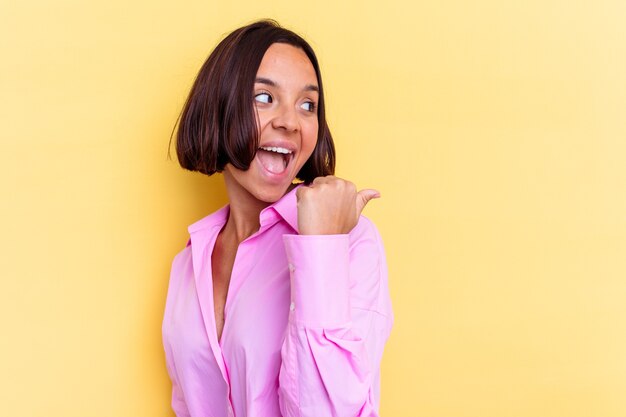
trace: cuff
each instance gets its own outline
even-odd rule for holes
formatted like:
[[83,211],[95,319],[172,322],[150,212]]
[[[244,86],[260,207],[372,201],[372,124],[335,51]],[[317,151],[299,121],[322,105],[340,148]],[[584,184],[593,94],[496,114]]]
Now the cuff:
[[349,271],[349,237],[346,233],[339,235],[284,235],[283,239],[289,265],[291,285],[291,308],[292,317],[297,323],[310,327],[336,328],[344,326],[351,321],[350,310]]

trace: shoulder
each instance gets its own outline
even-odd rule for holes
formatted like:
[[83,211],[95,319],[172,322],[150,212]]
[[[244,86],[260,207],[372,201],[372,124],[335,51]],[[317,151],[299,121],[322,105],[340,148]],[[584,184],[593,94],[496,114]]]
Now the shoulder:
[[193,279],[194,274],[193,271],[193,260],[192,249],[189,241],[183,249],[174,256],[171,267],[169,287],[171,292],[172,287],[178,286]]
[[365,216],[360,216],[357,226],[349,233],[350,243],[350,264],[351,284],[353,289],[352,298],[353,307],[367,311],[374,311],[386,317],[392,316],[388,287],[388,274],[386,257],[380,234],[374,222]]
[[[387,269],[385,252],[380,235],[377,228],[373,222],[364,216],[361,216],[357,225],[349,234],[350,248],[350,260],[356,270],[360,271],[360,273],[376,271],[381,274],[386,274]],[[372,274],[363,274],[367,276]]]
[[181,268],[192,260],[192,255],[191,240],[190,238],[184,248],[177,253],[174,257],[172,263],[172,270]]
[[382,240],[378,229],[372,220],[363,215],[361,215],[357,224],[349,234],[351,247],[357,244],[368,244],[373,245],[382,249]]
[[216,211],[193,223],[187,228],[191,236],[192,235],[197,232],[212,228],[219,225],[221,227],[226,222],[229,212],[229,206],[225,205]]
[[189,237],[184,248],[177,253],[172,262],[170,284],[172,286],[172,281],[181,283],[194,277],[194,262],[198,262],[202,263],[202,257],[206,255],[206,248],[209,244],[213,235],[215,235],[222,227],[228,215],[228,206],[226,206],[195,222],[188,227]]

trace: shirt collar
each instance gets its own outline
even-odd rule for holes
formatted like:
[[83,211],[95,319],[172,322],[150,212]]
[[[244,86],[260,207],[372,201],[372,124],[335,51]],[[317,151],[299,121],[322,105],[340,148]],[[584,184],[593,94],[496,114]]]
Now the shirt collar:
[[192,234],[195,232],[208,228],[216,226],[223,226],[226,222],[228,218],[229,206],[225,205],[216,211],[190,225],[188,228],[189,233]]
[[[260,224],[266,223],[262,220],[272,213],[276,213],[294,229],[298,233],[297,199],[296,190],[304,184],[297,184],[292,190],[287,193],[276,202],[263,209],[260,214]],[[216,211],[192,224],[187,228],[190,234],[206,228],[217,226],[222,227],[227,221],[230,208],[226,205]]]
[[296,192],[299,187],[303,186],[303,184],[297,184],[293,189],[286,194],[279,200],[263,210],[274,209],[298,234],[298,225],[297,200]]

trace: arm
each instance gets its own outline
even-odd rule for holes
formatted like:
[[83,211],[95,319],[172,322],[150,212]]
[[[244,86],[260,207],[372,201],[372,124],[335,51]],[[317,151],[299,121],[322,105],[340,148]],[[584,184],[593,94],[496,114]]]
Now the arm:
[[[172,316],[176,295],[179,290],[180,280],[177,278],[185,275],[185,271],[191,269],[191,259],[189,251],[187,251],[187,257],[184,257],[182,252],[177,255],[173,261],[171,270],[162,328],[162,337],[167,371],[172,382],[172,389],[171,406],[177,417],[191,417],[188,409],[181,386],[175,361],[174,348],[171,342],[175,338],[174,333]],[[187,242],[187,248],[189,249],[190,242]]]
[[173,360],[166,355],[166,362],[168,373],[170,376],[172,383],[172,398],[171,403],[172,409],[177,417],[191,417],[187,407],[182,391],[179,386],[175,371]]
[[279,378],[279,397],[281,412],[284,417],[333,416],[339,417],[378,416],[380,363],[384,347],[393,321],[387,286],[387,273],[384,252],[377,230],[367,219],[361,218],[359,224],[350,234],[320,235],[285,235],[284,241],[290,266],[292,303],[285,340],[281,351],[282,361]]

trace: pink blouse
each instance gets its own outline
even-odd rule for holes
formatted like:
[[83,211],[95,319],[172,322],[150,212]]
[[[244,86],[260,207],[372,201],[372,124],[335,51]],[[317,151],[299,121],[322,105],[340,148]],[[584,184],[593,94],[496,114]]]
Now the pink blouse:
[[210,417],[267,417],[378,416],[380,392],[380,365],[384,346],[392,328],[393,316],[387,282],[387,269],[382,242],[375,226],[363,216],[348,235],[298,235],[296,196],[294,189],[260,213],[260,229],[240,244],[235,259],[224,311],[225,319],[221,341],[217,337],[212,288],[211,255],[218,233],[227,221],[230,208],[226,206],[189,227],[190,240],[173,262],[162,328],[167,369],[173,384],[172,406],[177,416]]

